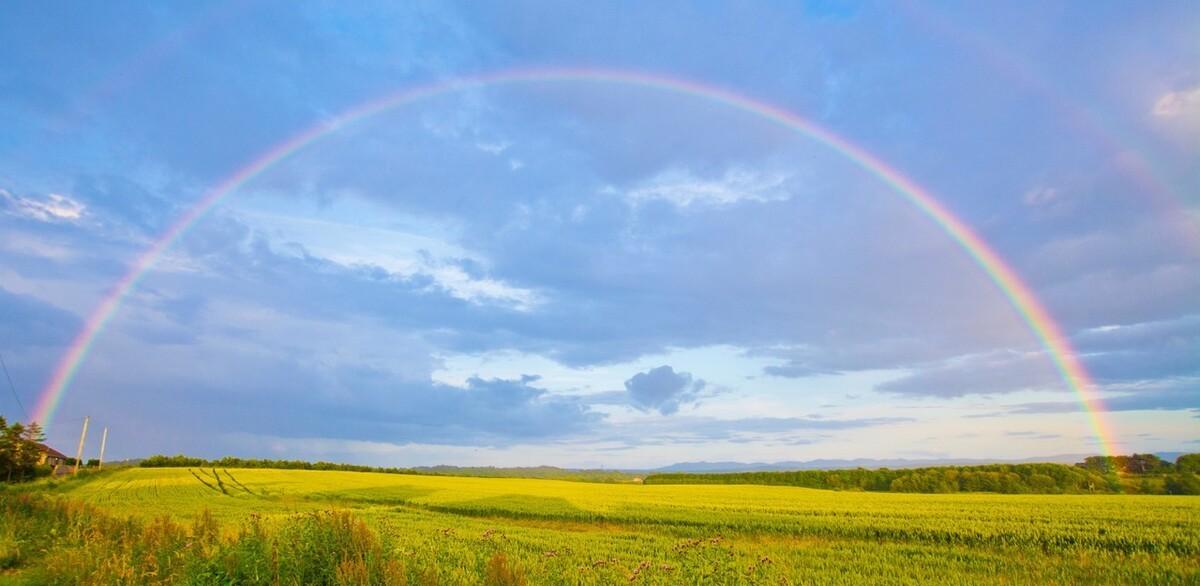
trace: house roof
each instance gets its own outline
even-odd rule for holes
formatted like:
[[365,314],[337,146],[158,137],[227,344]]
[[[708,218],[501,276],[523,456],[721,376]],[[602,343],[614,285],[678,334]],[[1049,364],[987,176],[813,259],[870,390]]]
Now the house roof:
[[37,447],[49,457],[59,458],[63,459],[67,459],[68,457],[60,452],[44,444],[39,443]]

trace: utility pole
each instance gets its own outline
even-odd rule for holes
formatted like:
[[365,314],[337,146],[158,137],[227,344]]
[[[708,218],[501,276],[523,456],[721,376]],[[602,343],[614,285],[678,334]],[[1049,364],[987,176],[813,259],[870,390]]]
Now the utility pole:
[[83,450],[89,422],[89,417],[85,416],[83,420],[83,424],[80,438],[77,450],[76,462],[72,474],[77,474],[83,454]]
[[108,429],[109,428],[105,427],[103,429],[98,464],[98,470],[102,469]]

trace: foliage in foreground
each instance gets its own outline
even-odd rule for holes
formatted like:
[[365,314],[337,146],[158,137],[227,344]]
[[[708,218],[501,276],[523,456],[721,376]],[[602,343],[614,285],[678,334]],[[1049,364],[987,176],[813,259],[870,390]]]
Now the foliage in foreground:
[[[187,527],[164,515],[145,523],[134,518],[118,519],[90,505],[64,499],[28,493],[0,498],[0,570],[29,566],[34,567],[28,581],[45,584],[326,584],[346,585],[430,583],[430,572],[410,572],[388,544],[358,518],[345,511],[329,510],[298,514],[272,524],[256,514],[248,516],[234,532],[226,537],[218,522],[207,512],[197,515]],[[480,574],[481,584],[525,584],[522,571],[510,564],[502,552],[495,553]]]
[[[347,564],[340,577],[303,571],[307,559],[342,560],[343,554],[320,554],[324,543],[364,543],[370,540],[334,537],[304,526],[306,520],[328,518],[330,510],[354,511],[347,523],[360,519],[377,535],[380,561],[401,561],[408,583],[479,584],[487,580],[526,580],[532,584],[783,584],[1072,583],[1193,584],[1200,580],[1200,500],[1182,497],[1094,496],[931,495],[825,491],[771,486],[656,486],[303,470],[130,468],[0,490],[0,499],[46,491],[88,503],[114,519],[130,514],[142,528],[158,527],[167,513],[191,535],[205,535],[194,528],[220,524],[215,555],[180,554],[200,561],[167,571],[174,581],[210,583],[244,575],[275,581],[274,563],[297,565],[291,579],[351,583],[359,564]],[[50,539],[48,553],[23,558],[15,574],[0,573],[0,585],[8,578],[39,583],[60,559],[71,560],[76,541]],[[148,583],[165,570],[146,565],[139,577],[107,582]],[[127,559],[98,548],[89,559]],[[384,580],[383,574],[372,570],[365,580]],[[14,522],[0,517],[0,533]],[[297,547],[271,545],[286,538]],[[336,551],[374,551],[350,546]]]

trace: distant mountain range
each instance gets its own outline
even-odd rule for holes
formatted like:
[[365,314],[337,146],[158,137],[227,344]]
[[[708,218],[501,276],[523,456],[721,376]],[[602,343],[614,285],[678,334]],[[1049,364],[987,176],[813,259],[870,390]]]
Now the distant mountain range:
[[[1075,464],[1095,454],[1060,454],[1019,459],[953,458],[931,459],[872,459],[868,458],[850,459],[818,459],[802,461],[763,462],[707,461],[683,462],[652,469],[596,469],[562,468],[551,466],[523,467],[483,467],[429,466],[414,468],[420,472],[430,474],[505,477],[544,478],[614,482],[626,481],[657,473],[719,473],[848,469],[861,468],[872,469],[885,468],[896,469],[947,466],[966,466],[996,464],[1044,463]],[[1183,452],[1157,452],[1157,456],[1172,463]]]

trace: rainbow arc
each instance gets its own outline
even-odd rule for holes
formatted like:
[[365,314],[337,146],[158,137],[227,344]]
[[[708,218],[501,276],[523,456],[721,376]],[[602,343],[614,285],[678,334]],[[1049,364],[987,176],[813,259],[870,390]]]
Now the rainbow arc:
[[635,86],[690,96],[744,111],[801,134],[837,152],[882,182],[930,219],[986,273],[1041,344],[1063,380],[1088,414],[1090,424],[1105,454],[1113,454],[1111,435],[1103,416],[1105,410],[1092,381],[1064,333],[1028,285],[983,238],[929,192],[907,176],[867,150],[828,129],[783,108],[714,86],[677,78],[621,70],[548,68],[509,70],[447,80],[406,89],[358,105],[302,131],[268,149],[209,190],[135,259],[130,268],[96,307],[57,364],[37,401],[32,418],[47,427],[93,345],[128,295],[174,243],[208,211],[250,181],[302,149],[348,125],[359,123],[383,112],[447,93],[489,86],[528,83],[596,83]]

